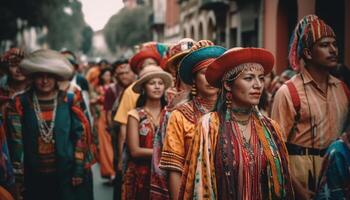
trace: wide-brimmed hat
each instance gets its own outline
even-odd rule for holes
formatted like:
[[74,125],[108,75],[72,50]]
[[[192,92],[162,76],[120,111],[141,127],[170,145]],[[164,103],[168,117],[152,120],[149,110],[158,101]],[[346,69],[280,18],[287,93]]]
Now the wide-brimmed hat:
[[194,44],[195,42],[193,39],[189,38],[184,38],[182,39],[170,47],[170,48],[168,52],[168,59],[165,65],[164,70],[165,70],[172,73],[173,72],[177,72],[180,61],[190,52],[191,48]]
[[156,61],[159,66],[161,66],[165,64],[165,60],[164,60],[166,52],[168,47],[164,44],[153,42],[151,42],[151,43],[144,45],[140,48],[140,51],[135,54],[130,60],[129,62],[131,69],[135,72],[133,73],[137,73],[139,68],[142,66],[142,61],[143,61],[148,58],[152,58]]
[[140,73],[140,77],[135,83],[132,88],[134,92],[139,93],[141,93],[144,83],[145,83],[151,79],[154,78],[160,78],[164,81],[165,89],[166,89],[172,86],[172,82],[173,83],[171,74],[168,73],[161,69],[159,66],[151,65],[152,66],[148,66],[141,71]]
[[66,59],[63,55],[56,51],[44,49],[40,50],[38,50],[28,55],[28,57],[24,58],[19,65],[23,72],[28,75],[36,73],[48,73],[53,74],[60,78],[60,80],[66,80],[70,79],[73,75],[74,73],[74,69],[70,62]]
[[188,84],[192,84],[193,80],[193,74],[197,71],[198,67],[199,66],[203,66],[207,67],[207,65],[211,63],[214,59],[222,55],[226,50],[224,47],[218,46],[205,46],[207,47],[203,47],[191,52],[184,57],[180,63],[179,70],[179,74],[180,78],[184,83]]
[[225,74],[236,67],[242,64],[247,63],[257,63],[262,65],[264,69],[264,73],[265,75],[271,72],[274,64],[274,56],[268,51],[262,48],[232,48],[216,59],[208,66],[205,76],[209,84],[215,87],[220,88],[222,80]]

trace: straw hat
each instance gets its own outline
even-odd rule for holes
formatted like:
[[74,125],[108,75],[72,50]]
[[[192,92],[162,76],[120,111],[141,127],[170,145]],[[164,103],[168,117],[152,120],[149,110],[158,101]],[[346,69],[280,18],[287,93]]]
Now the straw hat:
[[135,83],[132,88],[134,92],[139,93],[141,93],[144,83],[145,83],[151,79],[154,78],[161,78],[164,82],[165,86],[165,90],[166,89],[172,86],[172,82],[173,83],[171,74],[168,73],[162,70],[159,66],[151,65],[143,69],[140,73],[140,77]]
[[232,48],[224,53],[224,54],[216,59],[210,64],[209,64],[205,75],[207,80],[209,84],[215,87],[220,88],[222,80],[225,74],[236,67],[242,64],[247,63],[258,63],[263,66],[265,75],[271,72],[274,64],[274,56],[268,51],[262,48]]
[[21,69],[22,69],[24,73],[29,75],[35,73],[48,73],[53,74],[57,76],[62,80],[68,80],[72,77],[74,73],[74,69],[72,65],[70,63],[63,55],[56,51],[51,50],[47,50],[41,49],[43,50],[38,50],[28,55],[28,57],[24,58],[19,65]]

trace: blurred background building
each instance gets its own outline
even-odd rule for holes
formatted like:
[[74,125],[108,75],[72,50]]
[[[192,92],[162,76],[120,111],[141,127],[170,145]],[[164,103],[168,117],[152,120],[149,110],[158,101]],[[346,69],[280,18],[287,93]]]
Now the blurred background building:
[[167,0],[164,32],[164,42],[172,42],[184,37],[190,37],[196,40],[203,39],[208,39],[213,41],[217,44],[228,48],[238,46],[248,47],[251,46],[263,47],[269,49],[276,57],[276,72],[281,73],[288,65],[288,51],[289,39],[297,22],[306,15],[314,13],[331,25],[336,33],[340,55],[340,61],[350,66],[350,37],[345,37],[350,35],[350,1],[344,0],[337,0],[333,1],[323,0],[224,0]]
[[[90,56],[101,56],[105,54],[112,58],[122,56],[126,57],[125,52],[131,55],[130,51],[137,44],[151,40],[168,43],[175,42],[184,37],[189,37],[196,40],[208,39],[227,48],[238,46],[246,47],[251,46],[263,47],[273,52],[276,58],[276,72],[281,73],[288,65],[288,51],[289,39],[297,22],[306,15],[314,13],[331,25],[336,33],[340,55],[340,62],[350,66],[350,36],[350,20],[350,0],[336,0],[332,1],[326,0],[118,0],[124,3],[124,7],[111,17],[102,30],[92,32],[91,28],[81,19],[81,3],[77,0],[53,0],[57,5],[59,9],[50,9],[56,12],[59,10],[61,14],[66,20],[58,24],[55,16],[49,16],[50,21],[42,19],[47,24],[37,21],[38,16],[29,13],[29,19],[35,19],[34,23],[22,16],[13,18],[16,26],[10,25],[1,30],[0,39],[0,52],[12,45],[25,46],[32,50],[37,48],[48,47],[60,50],[60,48],[69,48]],[[5,1],[0,11],[6,14],[11,5]],[[4,14],[0,19],[1,22],[10,23]],[[74,26],[74,31],[67,31],[71,35],[62,34]],[[58,27],[63,27],[59,36],[53,34],[59,31]],[[23,7],[32,5],[30,0],[21,0],[28,3]],[[53,22],[57,23],[57,27],[49,24]],[[9,38],[9,33],[16,36]],[[42,12],[46,14],[52,12]]]

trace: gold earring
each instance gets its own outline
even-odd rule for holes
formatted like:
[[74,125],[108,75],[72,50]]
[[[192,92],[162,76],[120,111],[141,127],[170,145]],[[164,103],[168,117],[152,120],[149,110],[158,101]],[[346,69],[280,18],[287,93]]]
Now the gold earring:
[[196,86],[197,85],[193,84],[191,90],[191,92],[192,96],[196,96],[197,95]]

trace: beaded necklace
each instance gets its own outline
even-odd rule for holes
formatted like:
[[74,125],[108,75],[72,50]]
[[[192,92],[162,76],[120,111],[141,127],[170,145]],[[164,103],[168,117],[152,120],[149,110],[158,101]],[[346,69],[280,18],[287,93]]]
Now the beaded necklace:
[[192,101],[193,101],[194,106],[196,109],[196,110],[200,111],[202,115],[207,113],[208,112],[212,109],[214,104],[215,104],[215,101],[213,102],[203,99],[199,97],[194,97]]
[[[258,183],[261,166],[261,159],[262,152],[259,144],[259,140],[257,135],[255,132],[255,124],[253,118],[250,124],[247,124],[245,130],[242,130],[239,123],[234,121],[231,122],[231,127],[236,138],[238,142],[242,148],[240,161],[243,167],[247,169],[242,171],[241,178],[243,179],[240,186],[241,186],[239,190],[242,198],[248,197],[249,199],[253,196],[250,195],[258,195],[261,193],[260,188]],[[249,127],[251,130],[251,135],[250,139],[245,139],[247,138],[243,136]],[[261,198],[260,195],[257,199]]]
[[55,143],[55,141],[53,137],[53,131],[55,124],[55,119],[57,107],[57,98],[58,94],[56,91],[56,94],[54,96],[54,102],[52,114],[52,119],[49,125],[48,124],[43,118],[42,116],[42,112],[40,106],[39,101],[35,92],[33,94],[33,105],[35,113],[37,120],[40,136],[45,143]]

